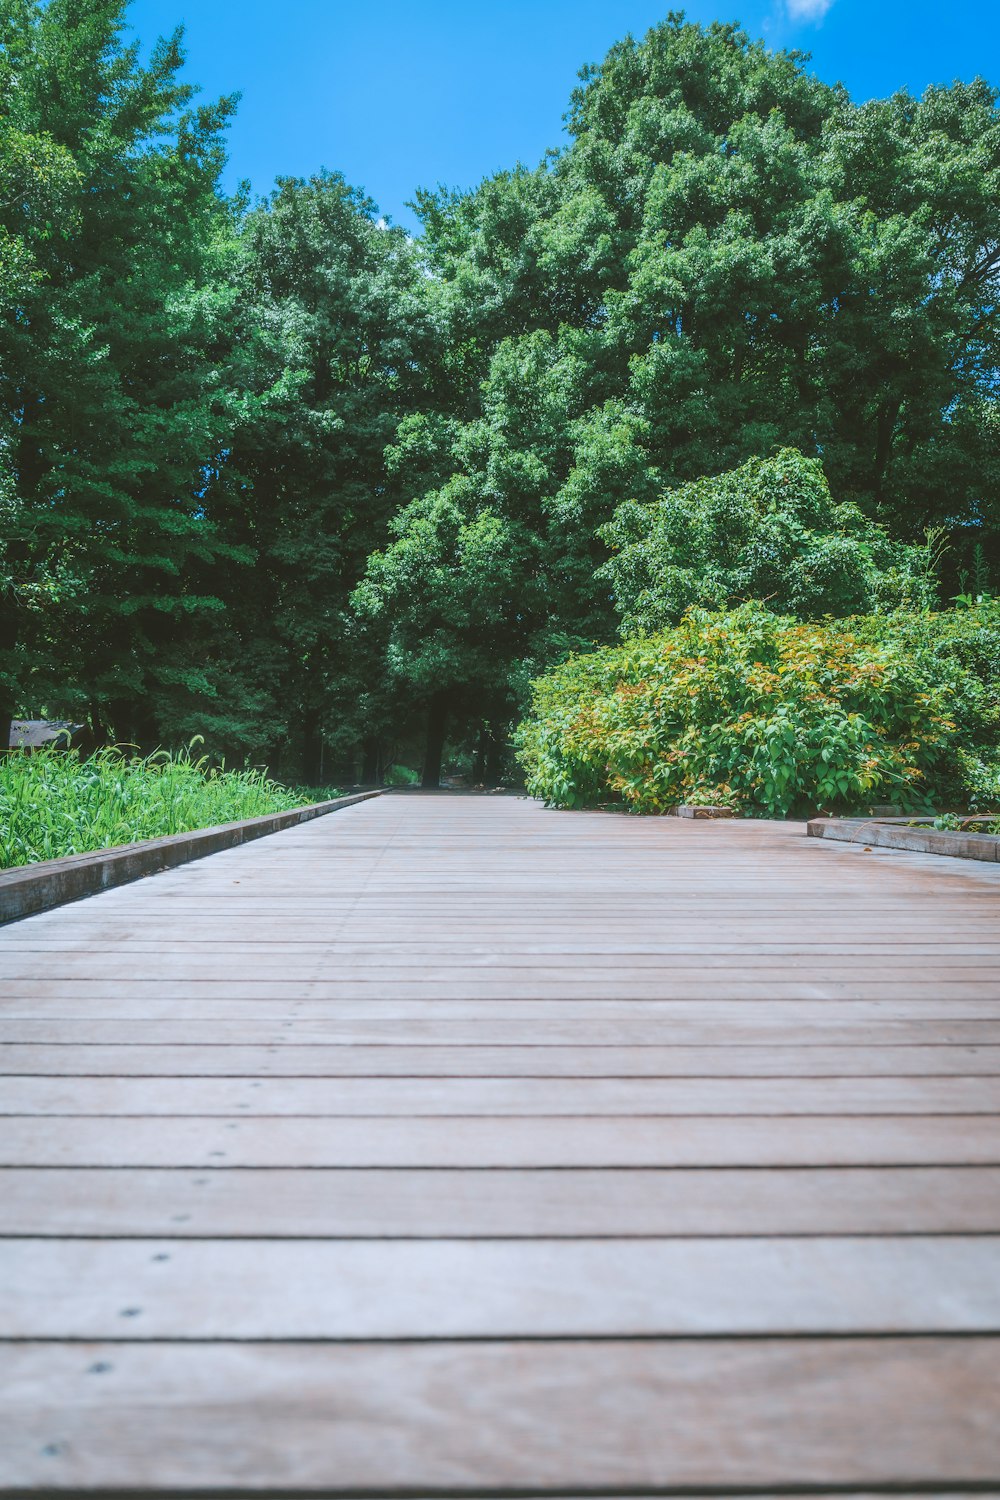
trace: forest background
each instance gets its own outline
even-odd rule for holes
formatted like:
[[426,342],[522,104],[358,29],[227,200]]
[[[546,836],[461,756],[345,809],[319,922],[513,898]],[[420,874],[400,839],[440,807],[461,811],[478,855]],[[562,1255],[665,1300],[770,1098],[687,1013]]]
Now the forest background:
[[[1000,552],[1000,121],[996,91],[981,80],[856,105],[794,53],[770,52],[732,25],[691,26],[676,14],[585,72],[568,108],[569,145],[463,192],[417,190],[418,237],[388,225],[362,191],[332,172],[281,181],[264,203],[221,191],[226,131],[236,101],[200,102],[184,79],[180,34],[159,44],[145,63],[129,38],[124,0],[0,0],[0,720],[34,713],[87,721],[95,740],[176,746],[200,733],[214,754],[261,764],[294,781],[375,780],[403,765],[436,782],[444,752],[478,782],[503,775],[511,731],[540,672],[629,631],[674,627],[688,605],[731,606],[753,596],[802,619],[920,609],[988,596]],[[738,532],[742,573],[726,554]]]

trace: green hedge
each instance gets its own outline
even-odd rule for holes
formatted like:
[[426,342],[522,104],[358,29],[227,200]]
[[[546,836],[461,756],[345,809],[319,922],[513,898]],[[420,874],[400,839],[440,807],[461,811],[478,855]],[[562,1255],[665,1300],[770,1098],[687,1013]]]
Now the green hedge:
[[1000,658],[1000,610],[995,607],[937,615],[898,615],[804,624],[751,603],[726,613],[692,610],[676,628],[566,661],[535,683],[532,709],[516,736],[529,791],[554,806],[577,807],[618,799],[637,811],[659,813],[679,803],[723,803],[751,816],[852,810],[874,802],[894,802],[915,810],[950,802],[988,801],[1000,792],[995,746]]

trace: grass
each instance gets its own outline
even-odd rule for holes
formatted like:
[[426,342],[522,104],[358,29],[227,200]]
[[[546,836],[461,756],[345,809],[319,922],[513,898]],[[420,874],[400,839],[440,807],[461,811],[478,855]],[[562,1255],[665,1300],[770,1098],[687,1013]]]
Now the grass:
[[109,747],[85,758],[78,752],[47,748],[30,755],[18,752],[0,757],[0,870],[293,809],[317,798],[276,784],[260,770],[229,771],[210,767],[206,757],[192,758],[192,746],[176,755],[161,751],[146,757]]

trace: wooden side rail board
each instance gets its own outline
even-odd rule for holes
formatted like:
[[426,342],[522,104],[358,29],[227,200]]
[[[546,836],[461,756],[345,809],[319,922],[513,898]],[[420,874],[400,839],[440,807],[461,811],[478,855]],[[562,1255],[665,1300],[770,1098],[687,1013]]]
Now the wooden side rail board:
[[381,795],[379,791],[368,791],[282,812],[204,829],[19,867],[0,873],[0,926],[14,921],[283,830]]
[[927,825],[913,826],[902,820],[888,819],[816,818],[807,823],[808,836],[862,844],[867,846],[945,855],[961,858],[1000,863],[1000,836],[963,830],[957,831],[939,830]]

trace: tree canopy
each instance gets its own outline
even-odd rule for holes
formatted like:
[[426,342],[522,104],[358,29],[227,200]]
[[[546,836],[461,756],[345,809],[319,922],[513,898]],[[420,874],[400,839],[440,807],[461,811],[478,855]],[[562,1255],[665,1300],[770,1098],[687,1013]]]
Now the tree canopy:
[[0,0],[0,710],[87,717],[97,738],[173,744],[201,732],[213,750],[303,779],[374,777],[399,760],[437,775],[445,742],[480,774],[495,773],[537,672],[628,630],[674,625],[691,605],[725,608],[755,597],[800,620],[926,603],[934,582],[926,531],[945,555],[944,597],[975,554],[985,589],[1000,548],[1000,111],[997,91],[981,79],[861,104],[814,78],[802,54],[770,51],[735,25],[691,25],[677,12],[580,74],[563,147],[462,193],[414,188],[422,233],[411,239],[333,169],[281,180],[266,198],[226,197],[219,183],[234,98],[199,103],[184,76],[180,32],[143,55],[126,37],[127,0]]
[[926,549],[894,542],[851,501],[834,502],[821,462],[788,448],[771,459],[751,459],[737,469],[684,484],[646,505],[627,500],[598,533],[615,554],[597,573],[611,583],[625,634],[653,631],[678,622],[692,605],[723,609],[748,599],[766,601],[779,613],[790,612],[803,619],[860,614],[904,606],[917,607],[931,603]]

